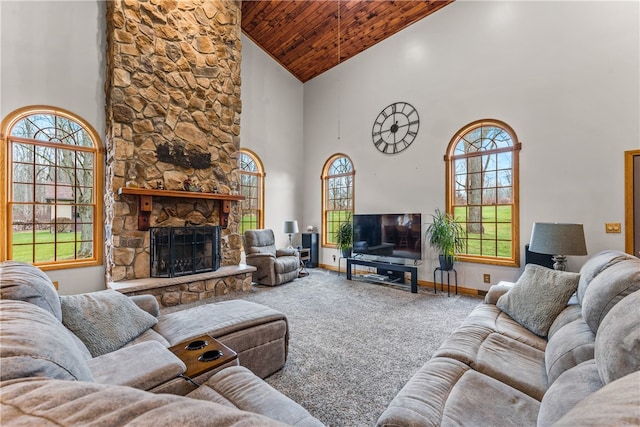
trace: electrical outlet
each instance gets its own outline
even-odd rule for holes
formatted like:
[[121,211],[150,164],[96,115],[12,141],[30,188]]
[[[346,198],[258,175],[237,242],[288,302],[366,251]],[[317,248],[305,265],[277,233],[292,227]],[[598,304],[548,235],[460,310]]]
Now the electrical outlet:
[[491,281],[490,274],[483,274],[483,279],[484,283],[490,283]]
[[605,226],[606,233],[621,233],[621,223],[606,223]]

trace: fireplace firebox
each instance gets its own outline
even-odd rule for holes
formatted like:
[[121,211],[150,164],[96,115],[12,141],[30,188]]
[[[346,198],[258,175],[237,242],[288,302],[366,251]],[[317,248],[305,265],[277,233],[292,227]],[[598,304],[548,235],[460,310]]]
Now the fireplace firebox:
[[189,275],[217,270],[220,266],[221,258],[221,226],[200,226],[196,227],[150,227],[150,277],[172,277]]

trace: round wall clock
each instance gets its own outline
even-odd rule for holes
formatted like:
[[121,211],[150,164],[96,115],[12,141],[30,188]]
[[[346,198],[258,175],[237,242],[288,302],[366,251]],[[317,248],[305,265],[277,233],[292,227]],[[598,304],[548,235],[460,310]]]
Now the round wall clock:
[[385,154],[393,154],[401,152],[409,146],[414,140],[417,134],[419,127],[419,116],[417,111],[412,105],[405,102],[396,102],[383,109],[377,117],[374,122],[372,130],[372,138],[374,146],[380,151]]

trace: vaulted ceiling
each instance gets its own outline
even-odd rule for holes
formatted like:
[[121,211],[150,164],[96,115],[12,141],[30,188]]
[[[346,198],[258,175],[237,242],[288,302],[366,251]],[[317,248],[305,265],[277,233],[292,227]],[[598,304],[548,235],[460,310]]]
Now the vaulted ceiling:
[[452,0],[242,0],[242,29],[246,36],[259,46],[301,81],[305,82],[352,57],[454,1]]

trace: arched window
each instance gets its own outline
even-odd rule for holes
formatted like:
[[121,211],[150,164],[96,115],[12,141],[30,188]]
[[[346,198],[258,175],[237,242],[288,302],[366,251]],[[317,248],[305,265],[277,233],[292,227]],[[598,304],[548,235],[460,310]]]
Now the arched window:
[[100,149],[101,143],[96,131],[81,118],[67,111],[50,107],[28,107],[11,113],[3,122],[2,163],[7,166],[3,178],[8,185],[2,191],[2,206],[5,218],[3,225],[2,258],[28,262],[45,269],[51,269],[102,264],[102,187],[103,183],[102,172],[103,157]]
[[462,261],[478,262],[512,266],[519,266],[519,215],[518,156],[521,145],[518,141],[515,132],[505,123],[495,120],[480,120],[467,125],[457,132],[450,143],[445,157],[447,176],[447,212],[451,214],[460,222],[466,231],[463,252],[457,256]]
[[323,227],[322,244],[326,246],[336,246],[336,232],[340,224],[347,220],[351,219],[354,209],[354,179],[355,173],[352,162],[345,154],[336,154],[327,160],[323,168],[322,176],[323,212]]
[[245,230],[254,229],[260,229],[264,227],[264,169],[261,162],[256,154],[246,149],[241,149],[239,155],[240,194],[246,198],[241,203],[241,217],[239,229],[239,233],[243,235]]

